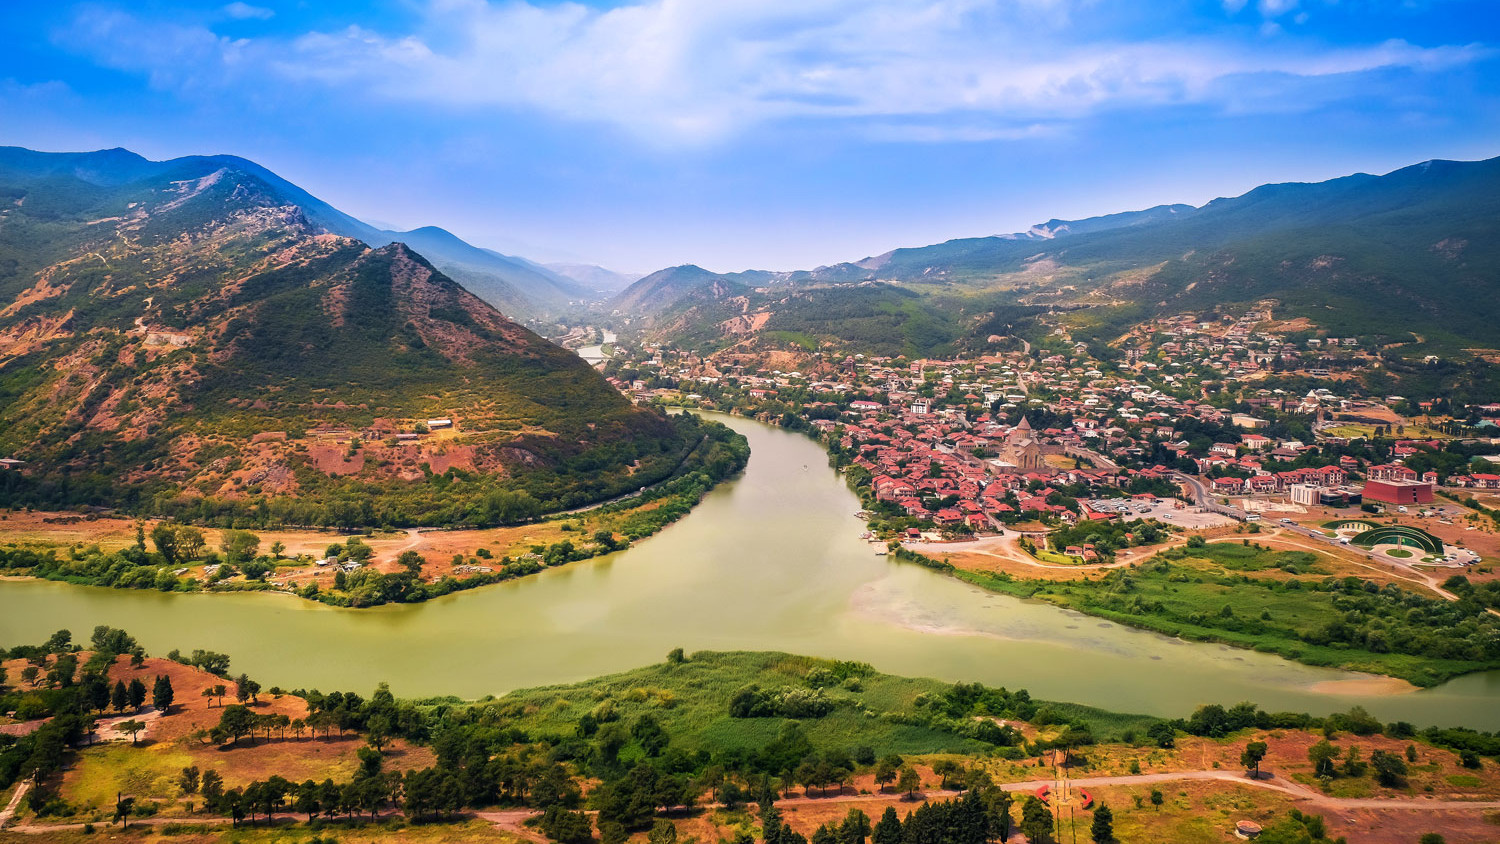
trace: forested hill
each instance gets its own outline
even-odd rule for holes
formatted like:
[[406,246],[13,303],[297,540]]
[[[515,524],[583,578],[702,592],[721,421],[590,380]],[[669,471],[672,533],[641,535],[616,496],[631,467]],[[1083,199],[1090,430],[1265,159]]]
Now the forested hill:
[[[697,288],[748,277],[737,310],[765,314],[758,322],[767,332],[820,322],[825,333],[810,333],[808,340],[839,342],[865,330],[859,323],[835,324],[813,309],[827,303],[795,293],[811,289],[846,290],[858,285],[893,284],[919,294],[925,308],[885,295],[884,312],[920,310],[920,323],[955,321],[936,350],[964,340],[1011,306],[1083,310],[1102,334],[1127,327],[1150,315],[1237,305],[1270,298],[1280,300],[1278,316],[1306,318],[1335,335],[1370,337],[1380,342],[1411,342],[1410,354],[1500,348],[1500,158],[1476,162],[1430,161],[1380,176],[1357,174],[1324,182],[1268,185],[1196,208],[1178,205],[1075,221],[1052,220],[1019,234],[953,240],[803,272],[695,276]],[[727,307],[708,314],[724,323],[718,334],[728,340],[744,323],[726,322]],[[648,302],[630,315],[655,316]],[[690,335],[696,326],[676,325]]]
[[146,513],[218,519],[225,514],[299,524],[397,524],[507,521],[632,490],[670,474],[695,442],[663,414],[633,407],[581,360],[500,314],[400,242],[377,249],[328,231],[254,168],[196,158],[168,168],[116,152],[35,166],[34,156],[0,155],[0,456],[25,462],[0,473],[0,505],[111,506]]

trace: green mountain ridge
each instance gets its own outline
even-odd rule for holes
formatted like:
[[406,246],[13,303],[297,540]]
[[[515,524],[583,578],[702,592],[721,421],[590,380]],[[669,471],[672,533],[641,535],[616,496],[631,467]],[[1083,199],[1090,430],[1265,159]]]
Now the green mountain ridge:
[[[117,152],[62,160],[62,167],[28,168],[9,150],[0,152],[0,454],[25,461],[23,469],[0,473],[0,505],[125,507],[135,512],[297,524],[496,523],[620,494],[671,475],[691,446],[677,421],[631,405],[580,359],[513,322],[400,242],[375,248],[329,231],[258,168],[225,163],[205,173],[202,158],[163,166]],[[453,427],[423,435],[426,419],[452,419]]]
[[[711,289],[711,282],[748,279],[741,311],[773,313],[763,326],[770,332],[781,322],[808,322],[807,307],[827,302],[787,292],[883,284],[920,294],[930,320],[966,315],[927,344],[908,344],[914,353],[938,353],[975,338],[1014,307],[1084,311],[1085,321],[1106,336],[1153,314],[1211,309],[1269,299],[1279,300],[1278,316],[1302,316],[1337,336],[1363,336],[1382,342],[1425,341],[1412,344],[1411,353],[1500,347],[1500,296],[1500,158],[1474,162],[1429,161],[1380,176],[1357,174],[1323,182],[1264,185],[1238,197],[1217,199],[1201,207],[1168,206],[1077,221],[1052,220],[1020,234],[953,240],[803,272],[695,275],[696,289]],[[674,322],[661,316],[679,301],[642,298],[612,302],[623,314],[645,319],[658,334]],[[813,340],[845,344],[854,333],[830,323]]]

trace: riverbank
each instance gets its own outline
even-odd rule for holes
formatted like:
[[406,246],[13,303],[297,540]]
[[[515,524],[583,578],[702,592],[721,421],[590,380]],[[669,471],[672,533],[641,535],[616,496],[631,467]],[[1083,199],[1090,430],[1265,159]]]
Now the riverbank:
[[[283,530],[258,533],[69,514],[0,513],[0,573],[83,585],[168,592],[280,592],[335,606],[359,608],[392,603],[418,603],[450,594],[536,574],[542,570],[619,551],[658,532],[690,511],[718,484],[738,475],[749,460],[749,447],[742,436],[721,425],[706,423],[699,443],[685,455],[670,479],[610,501],[517,526],[475,530],[415,529],[364,534]],[[148,552],[148,537],[156,549]]]
[[1185,642],[1039,602],[1012,598],[882,556],[860,539],[859,502],[829,466],[816,443],[788,431],[736,417],[713,415],[748,438],[754,454],[741,477],[715,487],[687,516],[626,551],[422,603],[351,610],[264,593],[196,594],[80,587],[47,581],[0,582],[0,642],[36,641],[60,627],[86,631],[101,623],[129,629],[154,653],[182,646],[186,630],[200,646],[237,655],[237,665],[267,683],[289,688],[368,688],[385,678],[400,695],[441,694],[467,699],[608,674],[653,661],[675,646],[695,650],[772,650],[867,662],[887,673],[1028,689],[1036,696],[1156,715],[1178,714],[1206,702],[1260,701],[1267,709],[1324,713],[1361,705],[1383,720],[1500,728],[1500,673],[1468,675],[1419,694],[1392,696],[1317,693],[1314,684],[1357,676],[1236,648]]
[[[616,822],[637,833],[669,823],[679,836],[726,841],[755,826],[743,804],[773,795],[782,820],[806,837],[858,810],[871,816],[940,810],[951,801],[980,798],[1015,829],[1024,823],[1023,804],[1040,797],[1048,817],[1082,818],[1111,805],[1120,841],[1217,841],[1240,819],[1269,827],[1297,817],[1290,809],[1328,812],[1335,833],[1358,825],[1392,832],[1358,840],[1403,843],[1417,826],[1440,822],[1453,843],[1484,841],[1486,813],[1500,807],[1500,767],[1480,757],[1500,753],[1492,735],[1379,724],[1357,710],[1324,718],[1266,712],[1253,706],[1204,707],[1168,720],[1035,699],[1028,692],[887,675],[865,664],[776,653],[677,652],[661,662],[581,682],[521,690],[486,701],[394,699],[381,687],[371,695],[274,689],[216,704],[217,684],[230,699],[239,698],[237,682],[170,661],[153,658],[90,660],[88,651],[71,654],[86,667],[76,686],[51,692],[55,706],[77,705],[96,676],[115,683],[170,677],[175,699],[161,713],[146,707],[140,735],[78,746],[41,762],[32,800],[15,799],[19,813],[6,833],[69,841],[108,829],[123,795],[132,825],[180,840],[203,840],[235,825],[242,840],[326,830],[348,840],[484,841],[496,830],[539,843],[561,839],[558,812],[570,813],[589,832]],[[42,735],[60,736],[67,713],[0,750],[0,773]],[[1329,773],[1315,768],[1322,747],[1333,757]],[[42,652],[40,659],[50,669],[67,654]],[[228,733],[226,724],[248,725],[248,732]],[[474,780],[476,757],[488,775]]]
[[[1478,606],[1431,597],[1430,584],[1411,582],[1370,566],[1349,565],[1320,548],[1309,549],[1266,536],[1277,547],[1261,546],[1259,534],[1232,535],[1221,529],[1205,532],[1218,539],[1207,552],[1202,533],[1152,547],[1131,548],[1111,565],[1049,566],[998,539],[953,547],[982,554],[984,565],[961,565],[901,546],[892,556],[904,562],[913,562],[986,590],[1028,600],[1039,600],[1121,624],[1178,638],[1273,654],[1310,666],[1331,667],[1398,680],[1398,684],[1341,684],[1319,688],[1385,695],[1412,687],[1429,688],[1461,676],[1500,669],[1500,620]],[[877,508],[868,472],[854,472],[830,437],[803,425],[782,426],[816,440],[867,511]]]

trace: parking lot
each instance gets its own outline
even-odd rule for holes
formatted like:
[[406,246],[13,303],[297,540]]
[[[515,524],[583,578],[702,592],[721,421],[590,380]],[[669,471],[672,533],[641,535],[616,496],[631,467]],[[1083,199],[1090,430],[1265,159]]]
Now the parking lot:
[[1175,499],[1093,499],[1086,502],[1091,509],[1104,513],[1118,513],[1125,522],[1137,519],[1155,519],[1163,523],[1193,529],[1202,529],[1236,524],[1234,520],[1221,514],[1200,511],[1197,507],[1188,506]]

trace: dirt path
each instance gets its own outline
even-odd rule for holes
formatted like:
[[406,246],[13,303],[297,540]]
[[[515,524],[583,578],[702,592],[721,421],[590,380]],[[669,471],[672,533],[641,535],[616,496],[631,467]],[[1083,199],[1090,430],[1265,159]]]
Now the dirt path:
[[[1183,781],[1213,781],[1237,784],[1280,792],[1294,798],[1332,809],[1423,810],[1435,811],[1476,809],[1485,810],[1500,808],[1500,800],[1486,801],[1473,801],[1401,798],[1335,798],[1281,777],[1250,779],[1240,772],[1215,769],[1147,774],[1088,777],[1069,777],[1067,781],[1071,787],[1093,787],[1147,785]],[[833,803],[850,803],[888,799],[896,793],[879,794],[842,794],[825,797],[796,797],[777,801],[778,806],[814,805]],[[998,784],[999,788],[1009,792],[1033,792],[1044,786],[1056,787],[1056,778]],[[944,799],[958,796],[962,792],[943,790],[922,791],[923,800]]]
[[28,779],[21,782],[17,787],[8,804],[4,810],[0,810],[0,829],[4,828],[14,816],[22,800],[31,787],[31,781]]
[[1329,555],[1361,567],[1421,586],[1450,601],[1458,601],[1458,596],[1444,589],[1436,578],[1414,569],[1408,569],[1413,576],[1407,576],[1398,564],[1382,564],[1378,562],[1379,558],[1369,553],[1357,552],[1359,556],[1350,553],[1340,554],[1339,551],[1348,551],[1342,547],[1337,549],[1310,541],[1293,532],[1278,530],[1267,537],[1282,544],[1300,549]]
[[492,823],[496,828],[537,844],[550,844],[549,840],[535,829],[524,825],[525,821],[541,813],[524,808],[523,810],[513,810],[475,813],[475,817]]
[[[1076,788],[1144,785],[1183,781],[1216,781],[1272,790],[1321,807],[1343,810],[1436,811],[1500,809],[1500,800],[1476,801],[1400,798],[1335,798],[1281,777],[1271,776],[1261,779],[1251,779],[1238,772],[1213,769],[1206,770],[1094,777],[1070,777],[1067,784]],[[547,839],[523,822],[539,813],[532,809],[473,812],[471,816],[494,824],[496,828],[537,844],[548,844]],[[841,793],[824,797],[794,797],[776,801],[779,807],[887,801],[894,793],[873,794]],[[210,825],[229,825],[230,818],[205,817],[201,818],[148,818],[131,821],[132,825],[153,826],[175,823]],[[67,824],[31,824],[16,826],[10,831],[29,834],[44,834],[64,830],[82,829],[83,823]],[[1030,792],[1045,786],[1056,787],[1057,779],[1045,779],[999,784],[1000,788],[1010,792]],[[0,827],[9,821],[29,786],[23,783],[13,796],[7,809],[0,813]],[[922,801],[951,798],[960,795],[959,791],[934,789],[920,793]],[[272,821],[300,821],[302,816],[278,812]],[[716,804],[699,804],[705,808]]]
[[1008,533],[1002,536],[954,543],[902,543],[910,550],[922,553],[962,553],[983,555],[1006,560],[1034,568],[1073,571],[1087,571],[1119,568],[1129,565],[1131,560],[1117,561],[1113,563],[1066,565],[1043,563],[1025,553],[1019,546],[1019,535]]

